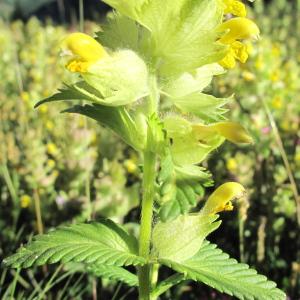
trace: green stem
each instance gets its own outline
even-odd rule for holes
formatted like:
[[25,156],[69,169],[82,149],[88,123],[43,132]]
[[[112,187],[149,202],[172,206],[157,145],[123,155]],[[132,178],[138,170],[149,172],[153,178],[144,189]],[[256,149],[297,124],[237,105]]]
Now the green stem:
[[261,99],[272,129],[274,137],[280,152],[289,180],[291,185],[292,193],[293,191],[296,207],[296,215],[298,226],[300,226],[300,200],[299,193],[297,187],[296,181],[295,181],[291,167],[287,157],[286,151],[285,151],[281,137],[275,120],[266,102],[263,97]]
[[79,28],[81,32],[84,32],[84,9],[83,0],[79,0]]
[[[139,247],[139,255],[143,257],[148,261],[150,254],[150,246],[152,226],[153,207],[154,195],[154,186],[155,174],[156,155],[151,152],[146,150],[144,154],[144,166],[143,189],[143,197],[142,201],[141,222],[140,232]],[[138,272],[139,282],[139,300],[150,300],[150,264],[147,264],[139,268]]]
[[35,210],[37,225],[38,234],[43,234],[43,226],[41,210],[40,199],[38,189],[34,189],[34,193],[33,194]]
[[239,217],[239,245],[240,257],[240,261],[244,263],[245,261],[244,244],[244,221],[242,217],[240,215]]

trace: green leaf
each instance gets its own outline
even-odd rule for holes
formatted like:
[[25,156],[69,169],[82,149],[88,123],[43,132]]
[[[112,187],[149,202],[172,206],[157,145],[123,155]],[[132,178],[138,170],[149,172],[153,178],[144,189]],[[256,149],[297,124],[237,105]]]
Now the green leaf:
[[132,103],[148,95],[149,92],[148,87],[148,70],[146,64],[134,51],[127,49],[120,49],[117,51],[113,52],[101,59],[90,65],[87,72],[81,74],[82,78],[91,86],[103,95],[103,99],[101,104],[111,106],[118,106]]
[[175,274],[158,283],[156,287],[151,291],[150,299],[152,299],[156,300],[158,297],[159,296],[168,290],[173,286],[179,283],[184,280],[184,275],[182,274]]
[[6,266],[17,268],[27,268],[33,265],[40,265],[60,262],[64,263],[69,262],[82,262],[88,264],[102,264],[119,266],[128,265],[142,265],[146,262],[143,258],[138,256],[137,241],[134,237],[130,235],[120,226],[108,219],[103,220],[86,224],[80,224],[61,227],[47,234],[35,236],[33,241],[24,247],[21,247],[17,253],[5,259],[3,262]]
[[128,104],[128,102],[132,102],[132,99],[128,100],[128,98],[123,98],[118,100],[118,99],[110,97],[104,98],[100,91],[96,89],[83,80],[72,85],[65,84],[65,88],[59,89],[59,92],[53,95],[38,102],[35,106],[35,108],[45,103],[50,102],[68,100],[74,101],[75,100],[83,100],[111,107],[123,105]]
[[193,257],[185,261],[180,262],[175,260],[165,259],[160,259],[159,262],[179,272],[184,274],[186,279],[190,279],[202,282],[220,291],[236,297],[242,300],[282,300],[286,299],[286,295],[280,290],[276,288],[276,284],[273,282],[268,280],[265,276],[257,274],[257,271],[250,269],[248,265],[239,263],[220,250],[215,244],[211,244],[207,241],[205,241],[197,254]]
[[57,101],[69,100],[73,101],[74,100],[84,100],[94,102],[96,102],[100,100],[96,95],[93,96],[98,98],[92,98],[76,89],[77,85],[79,87],[84,85],[87,83],[81,82],[80,82],[73,85],[67,85],[66,83],[64,88],[58,89],[58,93],[37,102],[34,107],[36,108],[41,105],[45,103]]
[[161,168],[158,179],[160,186],[160,195],[159,204],[161,205],[159,212],[160,219],[164,222],[176,218],[179,214],[183,214],[189,212],[191,208],[196,206],[198,198],[203,192],[203,186],[209,186],[211,183],[210,174],[204,171],[204,169],[198,166],[193,165],[175,166],[170,155],[169,155],[163,159],[161,163]]
[[101,264],[102,265],[98,264],[96,265],[90,266],[87,268],[88,272],[98,277],[106,278],[112,280],[117,281],[121,281],[125,283],[130,286],[138,286],[138,279],[136,275],[132,273],[121,267],[107,265]]
[[153,230],[152,241],[154,249],[152,254],[160,259],[170,259],[179,262],[184,261],[194,256],[200,248],[202,243],[208,234],[209,234],[215,230],[221,225],[221,221],[215,222],[219,215],[210,215],[190,214],[188,215],[182,215],[172,221],[164,223],[160,222],[156,224]]
[[111,49],[115,51],[121,49],[130,49],[138,52],[139,46],[139,39],[140,29],[135,21],[127,17],[115,12],[110,13],[112,14],[108,14],[107,20],[107,24],[101,26],[102,31],[97,32],[97,39],[102,45]]
[[204,132],[199,131],[196,127],[193,127],[192,131],[186,133],[179,136],[170,136],[170,131],[167,130],[168,136],[172,139],[171,152],[173,160],[176,165],[184,165],[197,164],[203,161],[208,155],[211,152],[221,145],[225,140],[223,136],[216,134],[212,134],[208,135]]
[[78,105],[72,107],[64,111],[64,112],[81,114],[93,119],[100,123],[101,125],[106,126],[112,130],[117,134],[127,143],[136,149],[143,149],[145,142],[145,134],[133,119],[130,114],[125,107],[109,107],[101,105],[96,104],[92,105],[86,105],[82,106]]
[[228,111],[222,107],[229,102],[231,98],[217,98],[211,95],[206,94],[198,92],[196,92],[182,97],[172,98],[171,99],[175,106],[177,106],[181,111],[185,113],[189,113],[193,114],[197,116],[201,119],[208,122],[215,121],[223,120],[226,118],[222,115]]
[[161,75],[166,76],[171,76],[192,70],[206,64],[216,62],[223,58],[226,50],[225,46],[217,42],[219,35],[216,29],[219,24],[221,24],[223,15],[223,7],[219,0],[200,0],[196,1],[182,0],[164,0],[166,1],[156,0],[146,1],[128,0],[104,0],[104,2],[110,5],[121,13],[138,22],[145,27],[151,32],[151,37],[147,44],[148,50],[152,55],[153,60],[159,65]]
[[163,92],[169,96],[167,97],[174,98],[180,98],[196,92],[200,92],[209,85],[213,77],[213,76],[223,74],[225,71],[219,64],[215,63],[213,64],[208,64],[201,67],[190,73],[183,73],[178,77],[167,82],[162,88]]

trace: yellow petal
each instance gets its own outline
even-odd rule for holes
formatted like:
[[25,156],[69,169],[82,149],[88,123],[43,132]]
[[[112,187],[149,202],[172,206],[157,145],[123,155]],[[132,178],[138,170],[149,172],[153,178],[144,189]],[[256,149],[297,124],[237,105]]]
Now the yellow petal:
[[243,17],[247,16],[245,15],[247,14],[245,5],[241,2],[237,0],[223,0],[224,4],[225,4],[225,8],[224,13],[226,14],[230,13],[236,16]]
[[233,69],[236,65],[235,53],[234,52],[232,49],[230,49],[224,58],[220,61],[219,60],[219,64],[223,67],[227,69]]
[[243,195],[245,191],[244,187],[240,184],[236,182],[228,182],[224,184],[223,184],[216,189],[210,196],[206,202],[206,203],[201,211],[202,214],[215,214],[222,211],[228,211],[233,209],[233,206],[231,202],[234,198],[239,198]]
[[244,63],[247,61],[249,55],[248,54],[247,46],[242,43],[238,41],[236,41],[231,44],[231,48],[232,47],[234,53],[234,57],[241,62]]
[[234,122],[224,121],[226,122],[221,122],[210,125],[210,127],[214,128],[218,133],[233,143],[244,143],[248,144],[249,143],[253,143],[253,139],[249,136],[247,132],[240,124]]
[[65,67],[71,72],[76,72],[83,73],[87,72],[88,68],[91,64],[90,62],[83,61],[79,59],[71,59],[66,65]]
[[258,38],[260,32],[258,27],[254,22],[249,19],[242,17],[236,17],[238,18],[233,18],[223,23],[218,27],[222,31],[227,31],[221,38],[219,41],[222,43],[226,44],[230,44],[237,40],[247,39],[252,38]]
[[63,42],[63,46],[67,48],[67,50],[71,51],[72,54],[78,57],[82,60],[88,62],[94,62],[106,56],[107,56],[107,54],[104,48],[94,39],[88,35],[82,33],[76,32],[78,33],[73,33],[66,37]]

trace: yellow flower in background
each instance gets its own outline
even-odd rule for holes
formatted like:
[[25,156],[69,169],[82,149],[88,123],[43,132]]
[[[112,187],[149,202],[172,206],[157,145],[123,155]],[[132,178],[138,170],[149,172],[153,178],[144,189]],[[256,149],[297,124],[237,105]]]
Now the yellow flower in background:
[[225,6],[224,12],[225,14],[229,14],[229,13],[234,15],[237,16],[241,17],[245,17],[246,15],[247,14],[245,5],[241,2],[237,0],[223,0],[223,2]]
[[238,198],[242,197],[245,192],[245,191],[244,187],[240,184],[236,182],[228,182],[224,184],[223,184],[216,189],[209,197],[201,211],[202,214],[215,214],[222,211],[229,211],[233,210],[233,206],[231,201],[236,198]]
[[218,41],[222,43],[229,46],[228,51],[226,55],[219,63],[224,67],[230,69],[235,67],[237,60],[243,63],[247,61],[249,54],[249,49],[247,45],[242,43],[240,40],[253,39],[257,39],[260,33],[259,29],[255,23],[249,19],[242,17],[236,17],[238,18],[233,18],[225,22],[219,26],[219,30],[226,32]]
[[226,166],[229,171],[231,172],[235,172],[237,170],[238,166],[236,159],[232,158],[229,158],[226,162]]
[[136,172],[137,168],[137,166],[135,162],[131,159],[128,159],[124,161],[124,165],[128,173],[132,174]]
[[20,205],[22,208],[26,208],[30,206],[31,202],[31,197],[28,195],[22,195],[20,199]]
[[51,132],[54,128],[54,124],[51,120],[47,120],[46,122],[46,126],[47,130]]
[[55,160],[51,159],[48,159],[47,162],[47,167],[51,168],[51,169],[55,167],[56,163]]
[[67,63],[66,67],[69,71],[83,73],[87,72],[89,66],[107,56],[108,55],[104,48],[94,39],[88,35],[82,33],[76,32],[78,33],[73,33],[66,37],[62,43],[63,52],[66,54],[70,54],[74,57]]
[[28,103],[30,99],[29,94],[28,92],[23,92],[25,91],[21,92],[21,96],[20,94],[22,100],[26,103]]
[[280,96],[276,96],[272,99],[271,104],[274,109],[281,109],[283,104],[282,101],[281,97]]
[[276,70],[275,70],[271,73],[270,77],[271,81],[275,82],[279,81],[280,77],[280,73],[278,69]]
[[39,112],[45,114],[48,112],[48,108],[47,105],[42,105],[44,106],[40,106],[38,109]]
[[254,80],[255,79],[255,75],[251,72],[247,71],[243,71],[242,74],[243,79],[249,82]]
[[262,70],[264,66],[263,58],[260,56],[256,59],[255,64],[255,68],[258,70]]
[[54,156],[58,154],[58,150],[57,146],[53,143],[48,143],[46,147],[47,147],[47,151],[49,154]]

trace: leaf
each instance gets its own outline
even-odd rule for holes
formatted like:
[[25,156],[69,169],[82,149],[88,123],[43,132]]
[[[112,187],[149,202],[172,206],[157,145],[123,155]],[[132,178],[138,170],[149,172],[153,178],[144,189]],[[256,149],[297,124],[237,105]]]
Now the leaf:
[[134,51],[127,49],[120,49],[114,52],[100,60],[97,61],[89,66],[88,72],[81,74],[84,80],[92,87],[103,95],[103,99],[100,104],[111,106],[118,106],[132,103],[148,95],[149,92],[148,87],[148,70],[145,63]]
[[175,166],[170,155],[162,160],[160,173],[158,178],[160,185],[160,193],[161,197],[159,202],[161,206],[159,212],[160,219],[164,222],[175,218],[180,214],[188,213],[192,207],[196,206],[198,197],[204,192],[203,186],[209,186],[211,183],[210,174],[205,172],[203,168],[193,165]]
[[134,237],[130,235],[120,226],[107,219],[102,219],[101,221],[84,224],[80,224],[61,227],[47,234],[35,236],[32,242],[25,246],[20,248],[18,252],[7,258],[2,262],[7,266],[18,268],[27,268],[33,265],[40,265],[60,262],[64,263],[71,262],[82,262],[88,264],[102,264],[119,266],[128,265],[142,265],[146,262],[143,258],[138,256],[137,241]]
[[221,145],[225,141],[224,137],[212,131],[208,133],[204,131],[199,131],[197,127],[197,123],[192,125],[192,130],[183,135],[170,136],[170,132],[167,128],[168,137],[172,140],[171,151],[172,156],[173,160],[176,165],[185,165],[198,164],[202,162],[208,155],[211,152]]
[[185,275],[185,279],[190,279],[202,282],[220,291],[236,297],[242,300],[282,300],[286,299],[285,294],[277,288],[275,283],[268,280],[265,276],[257,274],[257,270],[250,269],[248,265],[239,263],[234,259],[230,258],[228,254],[217,248],[217,245],[205,241],[197,254],[193,257],[183,262],[167,259],[160,259],[159,262]]
[[174,220],[164,223],[160,222],[156,224],[153,230],[152,241],[154,249],[153,252],[159,259],[164,258],[176,261],[177,262],[185,261],[196,254],[200,248],[202,243],[208,234],[209,234],[215,230],[221,225],[221,221],[215,222],[219,215],[210,215],[190,214],[188,215],[182,215]]
[[141,24],[151,32],[151,36],[147,44],[148,50],[152,55],[154,61],[153,65],[159,66],[160,73],[164,76],[171,76],[192,70],[206,64],[216,62],[225,56],[226,47],[220,43],[215,43],[218,39],[219,34],[216,29],[218,25],[222,22],[223,10],[221,3],[217,0],[200,0],[196,1],[180,0],[164,0],[166,1],[156,0],[146,1],[128,0],[104,0],[104,2],[110,5],[121,13]]
[[178,107],[181,111],[185,113],[189,113],[193,114],[197,116],[201,119],[208,122],[221,120],[225,119],[223,115],[228,110],[222,107],[229,102],[230,98],[217,98],[211,95],[206,94],[197,92],[185,96],[174,98],[170,98],[174,105]]
[[[80,100],[95,101],[96,103],[96,99],[92,99],[90,98],[86,95],[80,92],[76,89],[75,85],[67,85],[66,83],[64,88],[58,89],[58,93],[37,102],[34,107],[36,108],[41,105],[45,103],[57,101],[70,100]],[[78,83],[76,84],[78,85],[85,84],[82,82]]]
[[121,137],[124,141],[136,149],[142,149],[145,143],[145,134],[141,128],[135,122],[125,107],[109,107],[96,104],[91,105],[82,105],[84,106],[77,105],[70,108],[62,112],[77,113],[86,116],[95,120],[104,126],[108,127]]
[[168,290],[173,286],[179,283],[184,280],[184,275],[182,274],[174,274],[166,279],[158,283],[158,284],[151,292],[150,299],[156,300],[158,297],[159,296]]
[[138,286],[138,279],[136,275],[132,273],[121,267],[107,265],[101,264],[102,265],[98,264],[97,265],[89,266],[87,270],[88,270],[88,272],[98,277],[106,278],[112,280],[117,281],[121,281],[125,283],[130,286]]
[[140,29],[135,21],[127,17],[116,12],[113,12],[107,16],[107,23],[101,26],[102,31],[97,32],[97,39],[102,45],[111,49],[115,51],[121,49],[130,49],[138,52],[139,46],[139,39]]
[[224,73],[224,69],[217,63],[208,64],[201,67],[190,73],[187,72],[182,74],[178,77],[170,81],[162,87],[164,93],[168,95],[168,97],[173,98],[180,98],[191,94],[197,92],[202,92],[203,89],[209,85],[214,75],[219,75]]

